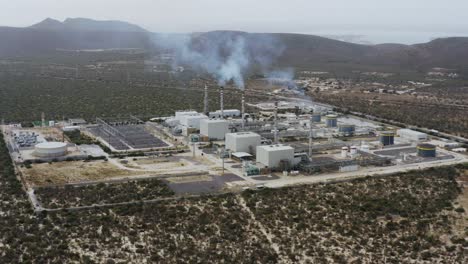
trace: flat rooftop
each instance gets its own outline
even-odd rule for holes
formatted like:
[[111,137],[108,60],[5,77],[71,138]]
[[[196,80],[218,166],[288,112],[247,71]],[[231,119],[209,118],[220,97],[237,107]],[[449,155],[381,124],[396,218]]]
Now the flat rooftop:
[[227,135],[233,136],[238,138],[245,137],[255,137],[260,136],[259,134],[252,132],[238,132],[234,133],[228,133]]
[[226,123],[227,121],[223,119],[202,119],[201,122],[210,123]]
[[267,151],[271,151],[286,150],[295,150],[291,146],[279,144],[275,145],[258,146],[260,147],[258,148],[262,148]]

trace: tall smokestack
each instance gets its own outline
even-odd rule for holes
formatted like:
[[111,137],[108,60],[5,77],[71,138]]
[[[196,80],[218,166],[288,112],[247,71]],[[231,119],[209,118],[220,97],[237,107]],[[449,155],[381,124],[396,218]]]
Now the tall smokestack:
[[313,125],[313,119],[311,114],[310,120],[309,127],[310,125],[309,132],[309,158],[311,162],[312,160],[312,149],[313,133],[312,127]]
[[224,87],[222,86],[220,86],[220,105],[221,119],[224,119]]
[[45,118],[45,114],[43,111],[41,114],[42,127],[45,127],[46,125]]
[[208,115],[209,114],[208,111],[209,111],[208,108],[208,90],[207,85],[205,85],[204,92],[204,114]]
[[246,128],[245,127],[245,90],[242,91],[242,96],[241,103],[242,103],[241,107],[241,111],[242,125],[242,129]]
[[274,143],[277,144],[278,144],[278,100],[275,96],[274,107]]

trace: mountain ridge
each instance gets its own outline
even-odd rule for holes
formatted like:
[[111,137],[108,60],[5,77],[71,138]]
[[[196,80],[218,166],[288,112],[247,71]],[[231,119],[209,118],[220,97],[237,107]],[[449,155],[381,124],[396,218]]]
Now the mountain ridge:
[[100,21],[82,18],[71,18],[62,22],[48,18],[36,24],[26,28],[0,27],[0,57],[28,55],[54,51],[58,49],[68,49],[72,50],[87,49],[138,48],[153,51],[161,46],[156,36],[166,35],[175,39],[173,43],[177,44],[184,39],[180,36],[189,36],[192,43],[196,43],[202,49],[209,49],[210,42],[219,41],[220,36],[227,39],[241,35],[248,41],[255,41],[266,37],[275,39],[284,46],[284,50],[278,59],[278,65],[299,68],[322,68],[327,69],[344,68],[354,70],[366,69],[399,70],[424,70],[434,67],[440,67],[462,69],[468,69],[468,37],[439,38],[425,43],[410,45],[390,43],[374,45],[356,44],[314,35],[286,33],[250,33],[239,31],[220,30],[187,34],[163,34],[150,32],[136,25],[120,21]]
[[116,20],[97,20],[86,18],[66,18],[62,23],[58,20],[50,18],[47,18],[42,21],[33,25],[29,26],[28,28],[38,29],[57,30],[65,30],[88,31],[105,31],[128,32],[148,32],[147,30],[137,25],[122,21]]

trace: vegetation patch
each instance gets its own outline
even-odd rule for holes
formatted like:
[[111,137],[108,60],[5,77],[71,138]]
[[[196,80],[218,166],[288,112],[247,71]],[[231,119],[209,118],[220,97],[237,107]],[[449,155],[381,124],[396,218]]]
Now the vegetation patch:
[[151,179],[147,180],[142,180],[108,184],[100,183],[95,185],[77,186],[72,186],[68,185],[61,187],[42,187],[35,190],[36,195],[42,206],[46,208],[61,208],[85,206],[89,206],[97,204],[103,204],[131,202],[147,200],[151,200],[159,198],[172,196],[174,193],[168,186],[161,181],[156,179]]
[[[378,178],[367,178],[348,182],[246,192],[239,194],[173,199],[150,204],[121,205],[110,208],[34,213],[16,175],[3,139],[0,134],[0,247],[0,263],[220,263],[411,263],[467,263],[467,258],[464,250],[467,246],[466,233],[453,233],[453,222],[463,217],[461,213],[455,212],[453,204],[461,190],[455,181],[460,169],[442,168]],[[105,188],[98,191],[85,189],[75,189],[85,195],[106,197]],[[153,195],[160,195],[160,185],[155,183]],[[139,187],[137,183],[133,188],[120,186],[115,189],[126,188],[138,192]]]

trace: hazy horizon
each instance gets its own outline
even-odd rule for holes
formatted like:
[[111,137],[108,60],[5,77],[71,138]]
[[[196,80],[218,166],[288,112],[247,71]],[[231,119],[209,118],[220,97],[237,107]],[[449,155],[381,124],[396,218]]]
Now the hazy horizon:
[[67,18],[83,17],[99,20],[120,20],[138,25],[152,32],[175,33],[200,32],[216,30],[237,30],[249,32],[282,33],[300,33],[326,36],[359,35],[352,38],[357,42],[376,44],[390,42],[410,44],[428,41],[433,38],[455,36],[468,36],[468,22],[463,22],[468,5],[467,1],[453,0],[449,4],[433,0],[414,0],[410,2],[400,0],[384,3],[368,0],[345,1],[341,0],[331,0],[324,3],[320,1],[290,0],[286,3],[278,0],[262,0],[254,2],[245,0],[231,1],[200,0],[196,1],[178,0],[172,1],[160,0],[152,1],[148,0],[132,1],[125,0],[77,1],[68,1],[46,0],[41,1],[25,0],[6,1],[0,5],[0,26],[25,27],[37,23],[48,17],[62,21]]

